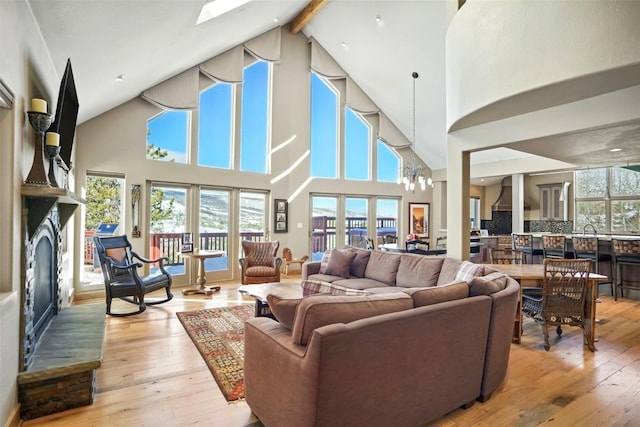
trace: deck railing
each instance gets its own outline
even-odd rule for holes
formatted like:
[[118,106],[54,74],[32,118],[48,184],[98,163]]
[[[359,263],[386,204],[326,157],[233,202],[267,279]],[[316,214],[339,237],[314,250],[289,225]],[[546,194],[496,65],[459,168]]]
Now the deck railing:
[[[182,233],[152,233],[150,237],[150,245],[152,249],[149,258],[154,259],[164,255],[169,258],[168,265],[175,265],[182,264],[182,258],[177,254],[180,252]],[[206,250],[220,250],[228,252],[228,233],[224,232],[209,232],[200,234],[199,243],[199,248]],[[93,241],[94,231],[86,231],[85,236],[84,259],[85,264],[94,264],[94,246]],[[241,240],[264,241],[264,233],[260,232],[240,232]]]
[[[336,216],[314,216],[312,220],[312,252],[323,252],[330,248],[337,248],[336,221]],[[150,245],[152,249],[149,257],[153,259],[163,256],[169,257],[169,265],[182,264],[182,260],[179,256],[182,233],[151,233],[150,238]],[[345,217],[345,243],[354,246],[363,246],[369,234],[367,227],[367,217]],[[227,232],[208,232],[200,234],[197,247],[206,250],[221,250],[228,253],[229,241],[229,236]],[[381,237],[387,234],[397,235],[397,218],[382,217],[376,219],[376,236]],[[94,248],[93,241],[94,231],[85,231],[84,264],[94,264]],[[241,240],[264,241],[264,232],[240,232]]]

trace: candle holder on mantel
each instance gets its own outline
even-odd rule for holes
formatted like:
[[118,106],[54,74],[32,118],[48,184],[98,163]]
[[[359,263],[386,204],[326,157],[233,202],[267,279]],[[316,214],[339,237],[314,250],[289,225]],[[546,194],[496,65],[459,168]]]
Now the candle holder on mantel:
[[60,152],[60,145],[45,145],[45,150],[46,154],[49,159],[49,168],[48,177],[51,187],[60,187],[57,182],[55,175],[54,166],[56,158]]
[[34,158],[31,169],[25,181],[26,184],[30,184],[46,186],[50,186],[51,185],[45,170],[44,165],[43,151],[45,132],[49,127],[53,121],[53,114],[34,111],[27,111],[29,121],[36,134]]

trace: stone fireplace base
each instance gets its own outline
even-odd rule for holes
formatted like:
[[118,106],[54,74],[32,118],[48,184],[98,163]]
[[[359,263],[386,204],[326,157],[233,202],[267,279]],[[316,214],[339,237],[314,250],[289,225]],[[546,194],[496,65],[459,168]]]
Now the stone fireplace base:
[[93,403],[95,391],[95,370],[101,366],[105,319],[105,311],[104,304],[88,304],[64,308],[54,318],[35,351],[32,363],[27,371],[19,373],[17,380],[22,419],[31,419]]

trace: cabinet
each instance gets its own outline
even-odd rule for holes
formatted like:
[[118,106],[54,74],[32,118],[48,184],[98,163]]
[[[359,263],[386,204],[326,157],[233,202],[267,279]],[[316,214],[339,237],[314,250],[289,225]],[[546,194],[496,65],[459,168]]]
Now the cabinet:
[[558,183],[556,184],[550,184],[538,185],[539,189],[539,212],[540,220],[563,220],[563,205],[560,199],[563,189],[562,183]]

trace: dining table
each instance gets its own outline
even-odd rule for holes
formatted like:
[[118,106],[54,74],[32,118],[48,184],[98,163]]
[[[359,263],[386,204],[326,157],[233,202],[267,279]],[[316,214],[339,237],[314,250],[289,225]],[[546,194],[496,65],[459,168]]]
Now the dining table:
[[[522,327],[522,287],[542,287],[544,280],[544,264],[483,264],[493,269],[504,273],[517,281],[520,285],[520,295],[516,312],[512,342],[517,343],[521,343]],[[609,280],[607,276],[590,272],[589,276],[587,292],[587,302],[584,315],[586,321],[585,327],[587,331],[585,339],[589,340],[591,344],[595,343],[596,304],[597,288],[599,282],[604,282]]]

